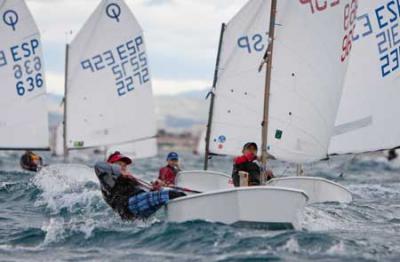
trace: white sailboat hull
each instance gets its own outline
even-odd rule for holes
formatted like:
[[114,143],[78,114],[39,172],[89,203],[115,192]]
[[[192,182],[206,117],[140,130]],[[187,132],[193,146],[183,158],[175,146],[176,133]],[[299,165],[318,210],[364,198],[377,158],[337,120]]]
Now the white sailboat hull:
[[190,171],[183,171],[178,173],[176,180],[176,185],[180,187],[187,188],[202,192],[207,192],[226,189],[233,188],[233,184],[231,180],[231,177],[226,174],[220,172],[212,171],[192,170]]
[[217,222],[225,224],[245,224],[261,226],[264,228],[275,229],[299,229],[303,215],[303,211],[309,197],[303,191],[284,188],[259,186],[261,187],[251,187],[227,189],[206,193],[194,195],[176,199],[168,203],[167,208],[167,218],[169,222],[181,222],[197,220],[203,220],[211,222]]
[[293,189],[303,190],[309,197],[309,203],[337,202],[342,203],[350,203],[352,200],[352,195],[350,191],[341,185],[331,181],[323,178],[313,177],[305,177],[297,176],[295,177],[275,178],[269,181],[267,185],[280,187],[295,188]]

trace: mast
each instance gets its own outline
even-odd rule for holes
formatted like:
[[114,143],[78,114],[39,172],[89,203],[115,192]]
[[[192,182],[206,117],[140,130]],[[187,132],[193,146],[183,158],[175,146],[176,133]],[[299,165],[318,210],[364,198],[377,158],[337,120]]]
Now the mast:
[[65,72],[64,91],[64,107],[63,126],[63,139],[64,155],[64,159],[65,161],[68,156],[67,137],[67,95],[68,87],[67,89],[68,83],[68,71],[69,51],[69,44],[66,44],[65,57]]
[[209,148],[211,132],[212,120],[214,108],[215,98],[214,90],[215,90],[218,79],[218,72],[220,60],[221,50],[223,41],[223,37],[225,30],[226,26],[224,22],[221,27],[220,37],[219,42],[218,50],[214,75],[212,90],[211,95],[211,99],[209,113],[207,128],[206,134],[205,153],[204,166],[204,170],[208,170],[208,163],[210,152],[209,153]]
[[261,150],[262,148],[261,162],[265,171],[266,169],[267,159],[268,155],[267,150],[268,125],[269,107],[270,91],[271,83],[272,67],[273,49],[275,33],[275,26],[276,14],[277,0],[272,0],[271,3],[270,19],[268,41],[268,46],[266,52],[264,56],[264,60],[267,64],[266,75],[265,87],[264,98],[264,111],[262,125],[262,143]]

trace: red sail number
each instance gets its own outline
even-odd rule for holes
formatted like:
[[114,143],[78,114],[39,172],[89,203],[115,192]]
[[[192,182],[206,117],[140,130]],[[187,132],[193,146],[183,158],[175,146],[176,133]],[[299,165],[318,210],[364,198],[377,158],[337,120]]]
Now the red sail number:
[[357,0],[352,0],[351,5],[347,3],[344,9],[344,29],[346,32],[342,42],[342,49],[341,62],[344,62],[349,55],[352,47],[353,34],[355,29],[355,23],[358,4]]
[[299,0],[301,4],[309,4],[311,11],[314,14],[316,11],[319,12],[326,10],[329,7],[333,7],[339,4],[340,2],[340,0]]

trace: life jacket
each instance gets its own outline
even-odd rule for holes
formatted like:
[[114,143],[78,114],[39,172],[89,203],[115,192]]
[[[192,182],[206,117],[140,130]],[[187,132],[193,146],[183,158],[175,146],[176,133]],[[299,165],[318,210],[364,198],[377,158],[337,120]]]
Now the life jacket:
[[260,178],[261,170],[260,166],[254,161],[258,158],[257,157],[250,153],[241,156],[234,159],[234,162],[232,174],[232,179],[235,187],[239,187],[240,186],[240,182],[239,171],[243,171],[248,173],[249,175],[249,185],[260,185]]
[[129,211],[128,206],[128,202],[129,198],[135,195],[145,192],[137,180],[132,177],[126,177],[121,174],[120,167],[116,165],[112,165],[105,162],[100,162],[95,165],[96,174],[100,182],[102,194],[107,204],[116,212],[120,215],[122,219],[135,219],[134,215]]
[[175,182],[176,176],[179,171],[179,170],[175,168],[168,165],[159,170],[159,179],[164,182],[168,184],[175,184]]

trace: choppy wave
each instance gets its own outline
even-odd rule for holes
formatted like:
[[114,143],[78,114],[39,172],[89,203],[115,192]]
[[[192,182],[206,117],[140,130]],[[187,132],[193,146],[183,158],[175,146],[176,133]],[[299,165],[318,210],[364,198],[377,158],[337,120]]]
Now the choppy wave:
[[[161,210],[153,220],[142,222],[123,222],[104,203],[92,168],[84,165],[68,164],[53,164],[36,174],[18,171],[16,157],[13,155],[2,158],[0,180],[0,260],[107,260],[152,261],[242,261],[250,259],[263,261],[269,259],[274,260],[307,261],[312,259],[333,260],[399,260],[400,253],[400,165],[389,163],[385,160],[368,157],[355,159],[340,159],[327,163],[316,164],[304,167],[309,175],[317,175],[338,181],[350,189],[354,195],[354,203],[346,204],[331,203],[310,205],[306,208],[303,229],[298,231],[267,231],[235,227],[198,221],[178,224],[164,222],[165,214]],[[162,158],[151,161],[136,162],[134,169],[135,173],[150,179],[156,175],[157,163],[162,164]],[[199,169],[201,164],[199,159],[184,154],[186,169]],[[273,163],[276,174],[294,172],[294,168],[278,163]],[[219,161],[216,170],[230,170],[230,159]]]

